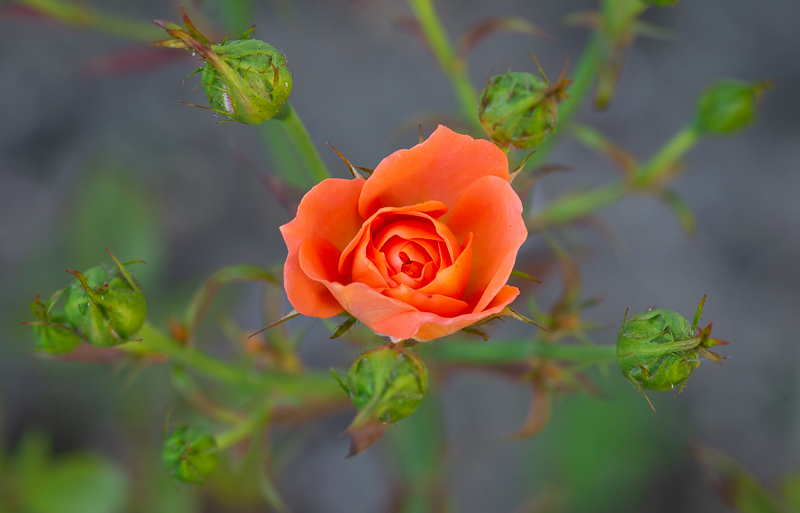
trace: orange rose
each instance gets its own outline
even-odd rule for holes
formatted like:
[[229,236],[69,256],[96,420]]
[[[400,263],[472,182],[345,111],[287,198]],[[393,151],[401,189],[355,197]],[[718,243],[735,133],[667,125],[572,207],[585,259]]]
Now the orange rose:
[[285,288],[290,302],[299,314],[327,319],[345,310],[371,329],[396,340],[413,338],[422,341],[443,337],[502,310],[520,293],[517,288],[506,285],[520,247],[527,237],[520,199],[510,186],[507,155],[490,141],[473,139],[440,125],[428,140],[408,150],[399,150],[383,160],[368,179],[327,179],[312,188],[301,201],[295,219],[280,228],[289,251],[284,270]]

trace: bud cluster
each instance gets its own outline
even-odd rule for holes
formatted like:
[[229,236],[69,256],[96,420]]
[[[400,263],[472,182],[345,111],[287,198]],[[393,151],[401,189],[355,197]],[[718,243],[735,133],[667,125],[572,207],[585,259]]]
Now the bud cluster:
[[[147,303],[145,295],[126,267],[112,256],[115,266],[103,264],[84,271],[67,270],[77,278],[70,286],[55,293],[47,305],[36,296],[31,306],[33,313],[40,320],[29,324],[33,325],[37,349],[54,354],[64,354],[69,352],[82,340],[99,347],[111,347],[129,340],[140,330],[147,316]],[[63,313],[53,311],[54,307],[63,294],[66,299]]]

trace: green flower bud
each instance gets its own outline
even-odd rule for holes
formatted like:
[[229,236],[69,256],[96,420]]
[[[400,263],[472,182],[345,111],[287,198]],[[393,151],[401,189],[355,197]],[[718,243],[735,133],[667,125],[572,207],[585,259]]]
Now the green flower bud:
[[542,72],[543,81],[531,74],[520,72],[509,72],[491,78],[482,93],[479,108],[479,120],[486,134],[499,146],[506,148],[510,146],[520,149],[536,148],[556,127],[558,114],[557,104],[567,96],[566,88],[572,82],[563,75],[552,86]]
[[709,133],[721,135],[731,133],[744,128],[755,120],[757,106],[763,94],[771,85],[767,82],[763,82],[754,84],[731,80],[723,80],[714,84],[705,91],[698,103],[694,124],[697,131],[703,133]]
[[239,40],[220,45],[210,45],[217,58],[209,58],[202,71],[202,80],[203,88],[212,108],[236,121],[251,125],[259,124],[277,115],[283,107],[290,95],[292,87],[292,77],[284,57],[274,46],[259,40]]
[[53,307],[66,290],[62,289],[54,293],[48,305],[43,303],[37,295],[31,304],[31,309],[34,315],[41,320],[25,324],[33,325],[36,350],[58,355],[71,352],[82,339],[80,335],[67,323],[65,316],[51,313]]
[[631,381],[637,388],[661,391],[673,389],[677,384],[682,386],[700,363],[699,355],[721,364],[722,357],[708,350],[708,347],[727,343],[720,340],[710,338],[711,325],[701,331],[697,327],[705,297],[699,306],[693,325],[678,313],[670,310],[655,308],[639,313],[624,321],[618,336],[617,347],[618,363],[624,377]]
[[244,124],[254,125],[262,123],[278,114],[290,96],[292,85],[292,77],[284,56],[273,46],[263,41],[247,39],[254,26],[240,36],[238,40],[213,44],[195,28],[184,9],[183,16],[186,29],[165,21],[155,20],[156,24],[164,29],[173,39],[155,43],[156,46],[187,49],[201,56],[206,62],[204,66],[196,70],[191,75],[202,72],[202,85],[212,110]]
[[166,439],[163,448],[162,457],[164,465],[169,475],[187,483],[194,483],[203,482],[215,469],[219,459],[217,443],[212,435],[196,431],[188,427],[182,427],[173,431]]
[[393,344],[376,348],[361,355],[352,365],[348,373],[348,382],[346,386],[340,379],[340,384],[350,397],[353,404],[359,412],[351,425],[350,431],[371,423],[393,423],[410,416],[417,410],[427,392],[428,373],[424,363],[419,356],[397,345]]
[[115,259],[116,268],[104,264],[90,269],[83,273],[76,271],[68,271],[78,279],[68,289],[65,310],[66,318],[73,327],[81,332],[91,344],[101,347],[108,347],[120,344],[135,335],[143,325],[147,315],[147,304],[145,295],[125,267]]

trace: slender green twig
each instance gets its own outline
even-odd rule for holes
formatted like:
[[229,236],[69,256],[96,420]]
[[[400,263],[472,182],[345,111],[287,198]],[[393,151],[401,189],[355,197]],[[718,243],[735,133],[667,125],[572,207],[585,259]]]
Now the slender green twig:
[[638,185],[648,185],[664,173],[669,173],[671,169],[684,154],[697,144],[700,137],[693,125],[689,125],[680,131],[662,147],[662,149],[634,174],[634,183]]
[[274,119],[279,122],[285,133],[294,146],[301,160],[314,181],[318,183],[330,177],[329,173],[306,129],[302,121],[290,103],[288,101],[285,106],[281,111]]
[[459,108],[464,119],[472,125],[478,127],[477,109],[478,105],[478,94],[470,80],[465,67],[459,67],[451,43],[434,7],[432,0],[407,0],[421,28],[427,42],[439,65],[449,80],[459,102]]

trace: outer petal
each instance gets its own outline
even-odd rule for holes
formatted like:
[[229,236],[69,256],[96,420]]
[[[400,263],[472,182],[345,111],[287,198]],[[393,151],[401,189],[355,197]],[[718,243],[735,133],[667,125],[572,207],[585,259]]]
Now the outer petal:
[[341,252],[358,232],[363,222],[357,211],[358,198],[365,183],[363,179],[348,180],[338,179],[328,179],[313,187],[304,197],[299,205],[295,219],[280,227],[288,249],[288,255],[284,270],[284,284],[289,301],[295,309],[303,315],[326,318],[342,313],[343,308],[324,285],[309,278],[301,269],[298,255],[301,245],[307,240],[314,237],[320,237],[330,242],[333,247]]
[[426,141],[408,150],[400,150],[382,160],[378,165],[364,187],[359,203],[359,211],[365,220],[382,207],[399,207],[417,204],[432,200],[442,201],[449,209],[453,207],[468,187],[479,178],[490,175],[509,181],[508,162],[506,154],[491,142],[484,140],[477,140],[465,135],[458,134],[440,125]]
[[522,216],[522,203],[508,181],[492,176],[480,178],[467,189],[452,211],[447,225],[458,238],[463,238],[471,231],[474,235],[472,268],[468,285],[462,299],[468,302],[473,312],[481,312],[490,304],[506,283],[513,268],[518,250],[527,237],[527,232]]
[[422,341],[427,341],[446,336],[477,322],[486,317],[498,313],[515,299],[519,293],[519,288],[505,285],[499,292],[484,311],[465,314],[450,318],[445,318],[432,313],[418,312],[402,313],[388,318],[369,326],[376,332],[399,339],[407,339],[412,338]]

